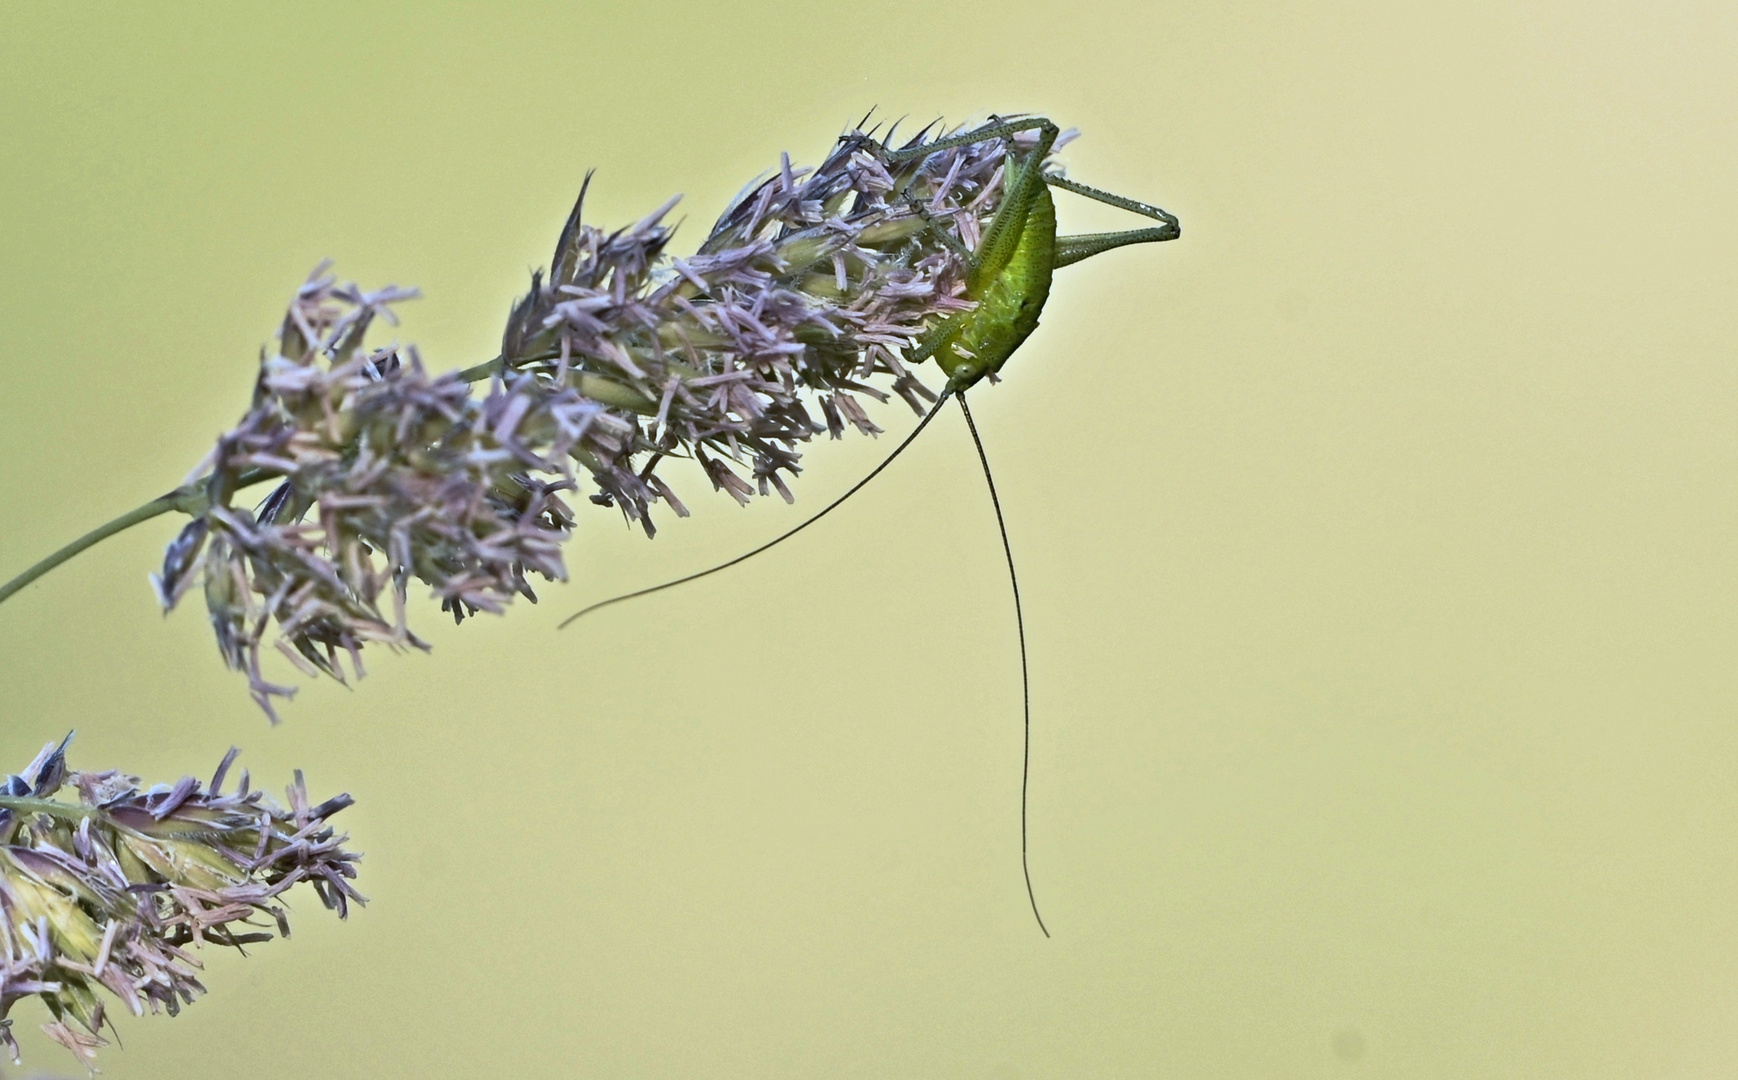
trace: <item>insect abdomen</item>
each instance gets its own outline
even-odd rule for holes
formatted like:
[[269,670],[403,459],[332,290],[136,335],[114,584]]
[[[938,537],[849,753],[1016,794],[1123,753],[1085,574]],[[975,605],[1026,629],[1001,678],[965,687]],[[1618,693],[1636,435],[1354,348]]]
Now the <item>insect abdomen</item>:
[[967,292],[979,305],[964,318],[952,347],[938,350],[937,358],[956,386],[966,387],[999,368],[1035,329],[1051,286],[1056,232],[1054,204],[1046,185],[1039,183],[1021,228],[1016,246],[1001,269],[985,266],[988,278]]

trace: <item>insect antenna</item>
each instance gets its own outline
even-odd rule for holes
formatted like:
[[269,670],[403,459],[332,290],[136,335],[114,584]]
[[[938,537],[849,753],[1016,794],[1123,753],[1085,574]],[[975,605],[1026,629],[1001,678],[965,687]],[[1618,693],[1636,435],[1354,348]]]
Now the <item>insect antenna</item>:
[[960,390],[957,397],[980,460],[996,516],[1008,567],[1014,602],[1020,655],[1020,666],[1022,681],[1023,741],[1020,812],[1022,869],[1032,911],[1041,930],[1047,938],[1051,936],[1043,920],[1036,901],[1029,867],[1027,833],[1031,719],[1029,673],[1021,603],[1013,555],[987,455],[969,408],[964,391]]
[[563,620],[556,628],[563,629],[587,614],[611,605],[649,595],[702,578],[737,565],[789,539],[827,515],[864,487],[885,469],[909,446],[940,411],[953,391],[945,388],[914,429],[869,473],[821,510],[789,530],[743,554],[709,568],[653,586],[618,595],[589,605]]

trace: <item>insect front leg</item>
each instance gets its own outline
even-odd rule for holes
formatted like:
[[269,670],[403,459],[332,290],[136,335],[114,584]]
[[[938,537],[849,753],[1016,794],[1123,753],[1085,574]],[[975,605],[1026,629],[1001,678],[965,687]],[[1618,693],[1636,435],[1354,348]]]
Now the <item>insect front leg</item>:
[[921,338],[910,353],[903,358],[904,363],[915,366],[929,359],[942,349],[949,346],[958,335],[971,313],[967,312],[950,316],[936,325]]

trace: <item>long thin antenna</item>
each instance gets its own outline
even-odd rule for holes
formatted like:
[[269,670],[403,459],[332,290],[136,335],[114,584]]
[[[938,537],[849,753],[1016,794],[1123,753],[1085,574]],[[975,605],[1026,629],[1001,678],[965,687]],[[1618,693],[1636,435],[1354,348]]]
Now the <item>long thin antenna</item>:
[[1019,642],[1023,716],[1023,747],[1020,808],[1022,869],[1033,914],[1046,938],[1051,936],[1040,914],[1033,888],[1028,859],[1028,795],[1030,768],[1031,718],[1029,673],[1021,603],[1014,561],[1006,527],[986,453],[962,389],[956,394],[978,454],[994,508],[1007,562],[1013,595]]
[[845,492],[814,515],[777,537],[741,555],[707,569],[656,585],[616,596],[587,606],[559,623],[557,629],[562,629],[589,613],[611,605],[652,594],[705,577],[743,562],[787,540],[827,515],[864,487],[885,469],[909,446],[940,411],[953,391],[946,388],[918,424],[880,464]]

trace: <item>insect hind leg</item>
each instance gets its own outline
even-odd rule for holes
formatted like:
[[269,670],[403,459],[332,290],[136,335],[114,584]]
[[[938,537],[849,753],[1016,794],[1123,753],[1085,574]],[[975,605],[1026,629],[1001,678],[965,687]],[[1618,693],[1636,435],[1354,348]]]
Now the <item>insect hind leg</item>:
[[945,150],[969,145],[1032,130],[1047,130],[1049,141],[1053,141],[1058,131],[1054,122],[1044,117],[1026,117],[1018,119],[995,120],[976,129],[895,150],[889,147],[885,149],[887,160],[896,164],[920,158]]
[[1180,237],[1180,220],[1161,208],[1075,182],[1064,177],[1046,174],[1045,182],[1055,187],[1162,222],[1161,226],[1136,230],[1057,237],[1052,267],[1060,268],[1112,249],[1132,244],[1169,241]]
[[1056,241],[1052,263],[1052,268],[1061,268],[1113,249],[1133,244],[1168,241],[1178,238],[1180,231],[1170,226],[1115,232],[1059,236]]

